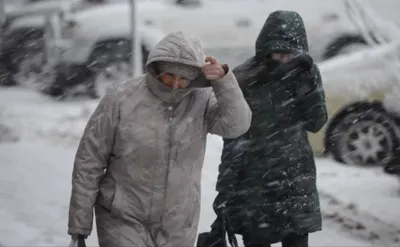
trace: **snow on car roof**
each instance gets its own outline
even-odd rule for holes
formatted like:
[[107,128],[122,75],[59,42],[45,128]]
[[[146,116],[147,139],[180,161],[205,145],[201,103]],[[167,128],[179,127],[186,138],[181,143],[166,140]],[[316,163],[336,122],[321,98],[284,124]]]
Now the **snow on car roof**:
[[45,17],[41,15],[33,15],[35,16],[30,16],[20,17],[13,21],[10,25],[8,29],[9,30],[13,30],[21,28],[30,27],[35,27],[40,28],[44,26],[45,24]]
[[70,4],[77,1],[75,0],[49,0],[45,1],[42,1],[24,4],[22,4],[17,7],[13,7],[13,8],[8,10],[7,13],[8,16],[17,16],[29,13],[32,14],[38,13],[40,12],[56,10],[60,9],[64,4]]
[[[259,1],[248,0],[255,4],[249,4],[245,2],[239,1],[232,5],[228,6],[227,1],[216,0],[214,3],[206,2],[199,8],[186,8],[159,1],[145,1],[137,3],[138,20],[142,23],[151,24],[146,26],[146,28],[152,27],[167,33],[179,30],[199,38],[206,46],[211,43],[213,47],[218,46],[226,47],[234,44],[239,46],[245,43],[249,46],[248,37],[250,35],[256,37],[265,18],[261,16],[259,21],[260,25],[256,25],[249,28],[238,31],[240,27],[236,26],[236,22],[244,19],[248,19],[248,11],[257,9],[256,3],[260,4]],[[114,35],[125,34],[129,31],[130,21],[130,7],[128,3],[116,3],[108,5],[95,7],[75,14],[73,18],[80,23],[84,32],[88,35],[91,33],[107,32]],[[218,21],[220,30],[210,30],[211,22]],[[100,25],[102,30],[96,30]],[[191,20],[185,24],[185,20]],[[245,7],[246,12],[242,12]],[[252,40],[250,45],[254,45]]]
[[[130,26],[131,20],[130,11],[130,7],[128,3],[117,2],[112,4],[98,6],[78,12],[70,16],[71,20],[75,20],[78,24],[77,34],[89,38],[97,39],[111,37],[123,37],[130,36]],[[138,31],[143,40],[148,47],[154,47],[158,41],[162,39],[165,35],[161,30],[151,27],[145,27],[139,20],[137,24]],[[157,6],[162,8],[164,5],[153,4],[148,6],[146,4],[142,7],[153,7],[157,8]]]
[[[269,12],[279,9],[288,9],[300,11],[300,13],[322,8],[326,8],[332,4],[322,4],[315,0],[303,0],[307,2],[313,3],[312,7],[304,7],[304,4],[299,4],[293,0],[284,1],[278,0],[270,0],[266,1],[254,0],[241,1],[235,0],[228,1],[222,0],[204,1],[200,7],[191,7],[187,8],[162,1],[143,1],[137,2],[137,7],[138,19],[140,23],[144,23],[150,28],[163,30],[164,34],[179,30],[196,37],[207,47],[219,47],[254,46],[254,42]],[[106,5],[95,6],[72,15],[73,19],[80,23],[81,28],[80,32],[84,32],[86,36],[103,34],[101,35],[127,35],[130,30],[130,7],[128,1],[111,2]],[[32,22],[40,26],[45,21],[37,18]],[[26,19],[17,23],[21,26],[30,21]],[[215,22],[218,22],[218,28],[215,28]],[[312,29],[312,24],[306,26]],[[319,18],[314,15],[310,15],[314,18]]]
[[400,87],[400,62],[398,54],[400,53],[400,42],[398,41],[392,43],[369,48],[350,54],[333,58],[319,63],[320,68],[325,90],[337,95],[349,95],[358,98],[362,98],[374,92],[389,92]]

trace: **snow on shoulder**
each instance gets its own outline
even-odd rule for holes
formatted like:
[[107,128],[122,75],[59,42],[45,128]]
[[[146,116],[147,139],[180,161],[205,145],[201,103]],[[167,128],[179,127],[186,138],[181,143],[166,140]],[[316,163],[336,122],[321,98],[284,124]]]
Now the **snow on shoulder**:
[[320,63],[319,66],[324,83],[325,90],[333,94],[346,95],[357,98],[365,97],[375,91],[389,92],[400,86],[400,71],[399,73],[400,62],[398,54],[400,53],[400,44],[398,41],[388,44],[382,45],[366,50],[359,51],[348,55],[338,56]]

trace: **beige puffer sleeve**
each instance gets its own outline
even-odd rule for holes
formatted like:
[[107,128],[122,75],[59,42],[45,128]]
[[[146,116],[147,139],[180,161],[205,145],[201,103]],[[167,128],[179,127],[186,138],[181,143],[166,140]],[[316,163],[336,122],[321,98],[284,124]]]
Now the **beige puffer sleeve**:
[[113,145],[115,136],[115,132],[119,116],[119,106],[114,93],[109,93],[100,102],[88,122],[80,142],[75,158],[72,179],[72,191],[70,201],[69,211],[68,234],[73,235],[83,235],[87,236],[91,233],[93,222],[93,208],[99,190],[98,186],[106,168],[107,164]]
[[230,68],[224,77],[215,81],[211,81],[211,83],[213,90],[208,101],[206,112],[206,120],[209,133],[219,135],[225,138],[235,138],[240,136],[246,132],[250,128],[252,114],[235,77]]

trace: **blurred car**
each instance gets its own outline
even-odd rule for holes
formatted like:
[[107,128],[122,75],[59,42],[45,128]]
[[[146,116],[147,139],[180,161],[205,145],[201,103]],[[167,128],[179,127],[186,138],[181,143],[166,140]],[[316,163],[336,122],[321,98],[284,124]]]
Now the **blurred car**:
[[[129,77],[131,71],[132,43],[131,23],[133,22],[130,5],[127,3],[115,3],[113,4],[96,6],[70,15],[63,30],[64,36],[63,35],[64,52],[60,58],[56,67],[57,72],[51,87],[57,87],[58,93],[49,91],[48,93],[54,96],[61,95],[67,90],[80,84],[95,85],[95,93],[88,95],[94,97],[101,97],[106,91],[111,86],[117,81],[121,81]],[[136,36],[138,45],[135,50],[135,63],[137,67],[134,71],[141,72],[146,69],[144,65],[150,50],[166,35],[161,31],[151,27],[147,27],[138,22],[136,24]]]
[[[295,10],[303,17],[307,30],[311,56],[317,61],[322,61],[343,54],[368,48],[368,43],[363,32],[354,21],[354,13],[350,12],[345,0],[330,1],[312,0],[263,0],[231,1],[221,0],[205,1],[197,7],[189,8],[180,7],[172,4],[145,2],[138,4],[139,14],[140,19],[148,26],[160,29],[166,33],[178,30],[199,38],[206,47],[253,47],[256,38],[268,15],[275,10]],[[397,12],[400,3],[396,0],[362,0],[362,4],[369,8],[373,8],[379,16],[382,16],[400,26],[400,19]],[[388,41],[393,38],[389,29],[385,34]],[[382,33],[386,24],[378,27]]]
[[400,141],[400,89],[400,42],[393,42],[370,50],[357,52],[344,57],[337,57],[319,64],[324,84],[329,120],[324,129],[317,133],[309,135],[314,151],[320,154],[331,155],[337,160],[344,163],[365,166],[384,166],[398,158]]
[[[328,1],[304,0],[300,2],[293,0],[267,0],[232,1],[218,0],[212,1],[190,0],[181,1],[169,0],[155,0],[151,1],[137,0],[138,18],[146,27],[166,33],[179,30],[199,38],[206,47],[252,47],[261,27],[269,13],[278,9],[285,9],[298,11],[303,17],[306,24],[310,46],[310,54],[316,61],[320,61],[343,54],[367,48],[367,42],[359,27],[353,23],[347,11],[345,1]],[[23,12],[25,17],[20,17],[9,26],[7,36],[12,41],[9,56],[10,60],[16,65],[12,73],[28,74],[33,70],[38,70],[43,64],[43,55],[44,15],[50,11],[60,11],[65,8],[71,11],[83,11],[94,6],[115,3],[129,6],[129,0],[105,0],[101,1],[77,0],[44,0],[36,3],[25,4],[23,9],[19,8],[8,11],[8,16],[20,16]],[[395,10],[398,2],[394,0],[387,0],[382,2],[377,0],[365,0],[364,4],[368,2],[388,18],[400,21]],[[76,50],[80,49],[80,45],[70,48]],[[85,19],[92,23],[99,20],[91,21],[89,17]],[[65,37],[69,40],[76,39],[73,37]],[[67,27],[66,32],[62,31],[62,35],[69,32]],[[37,15],[27,17],[28,13]],[[42,20],[36,16],[41,16]]]
[[[61,8],[67,4],[71,4],[74,0],[63,0],[21,1],[5,0],[5,22],[3,28],[3,32],[4,44],[2,54],[3,52],[3,60],[5,60],[9,68],[9,73],[13,76],[22,71],[30,70],[39,70],[44,61],[37,61],[39,60],[43,60],[43,54],[44,42],[43,40],[45,20],[44,16],[60,11]],[[27,63],[27,61],[32,62],[32,64]]]
[[65,12],[74,12],[83,10],[96,5],[105,4],[116,1],[108,0],[18,0],[5,0],[5,22],[3,28],[3,32],[4,43],[1,60],[7,65],[7,69],[10,76],[20,82],[25,80],[32,74],[38,73],[44,65],[45,61],[44,51],[45,47],[44,40],[46,24],[46,18],[53,15],[59,15],[62,19]]
[[[310,53],[316,61],[320,61],[343,54],[367,48],[367,40],[349,15],[345,2],[341,0],[335,1],[304,0],[300,2],[296,0],[267,0],[232,1],[218,0],[213,1],[189,0],[182,1],[172,0],[138,0],[138,17],[147,27],[161,30],[165,33],[180,30],[197,37],[208,47],[224,47],[228,46],[245,47],[252,47],[260,29],[269,13],[278,9],[285,9],[298,11],[304,18],[308,33],[310,45]],[[6,24],[6,60],[12,65],[11,72],[26,75],[32,70],[39,70],[43,63],[43,41],[45,20],[44,16],[66,10],[70,12],[81,11],[93,6],[114,3],[124,3],[128,5],[129,0],[43,0],[39,1],[19,0],[6,0],[7,5],[6,12],[7,19]],[[371,5],[378,13],[397,24],[400,24],[400,20],[396,11],[399,6],[399,2],[395,0],[364,0],[363,3]],[[386,39],[391,39],[389,30]]]
[[[150,48],[155,45],[153,41],[158,40],[166,33],[179,30],[199,38],[206,47],[226,47],[233,46],[238,47],[243,46],[252,47],[267,14],[266,10],[272,11],[278,6],[272,1],[265,2],[259,1],[231,1],[227,9],[227,2],[222,0],[199,3],[199,1],[173,1],[140,1],[136,4],[137,16],[141,29],[140,38],[142,46],[143,66]],[[58,84],[58,87],[87,83],[93,80],[103,84],[112,84],[113,78],[121,78],[120,74],[127,74],[129,70],[129,57],[131,35],[129,23],[131,19],[130,5],[128,0],[111,4],[92,7],[70,15],[68,23],[62,32],[64,41],[70,44],[65,47],[66,53],[62,56],[57,69],[57,75],[53,84]],[[352,31],[356,31],[354,25]],[[63,90],[59,90],[61,95]]]

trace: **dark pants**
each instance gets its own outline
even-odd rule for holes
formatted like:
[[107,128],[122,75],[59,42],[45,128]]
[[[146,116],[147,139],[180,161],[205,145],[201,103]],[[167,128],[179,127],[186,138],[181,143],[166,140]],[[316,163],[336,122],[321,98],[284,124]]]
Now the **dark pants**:
[[[282,247],[308,247],[308,234],[301,235],[291,234],[286,237],[281,243],[282,243]],[[243,238],[244,246],[247,247],[269,247],[272,245],[269,243],[255,243],[250,240],[246,235],[247,234],[243,234]]]

